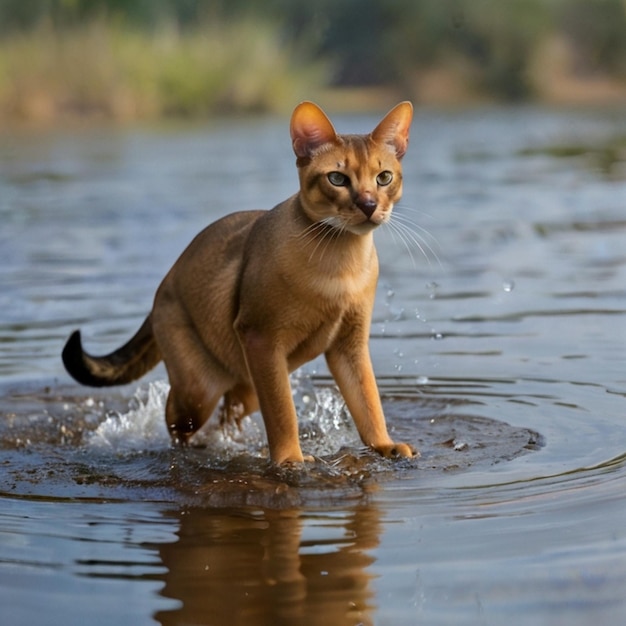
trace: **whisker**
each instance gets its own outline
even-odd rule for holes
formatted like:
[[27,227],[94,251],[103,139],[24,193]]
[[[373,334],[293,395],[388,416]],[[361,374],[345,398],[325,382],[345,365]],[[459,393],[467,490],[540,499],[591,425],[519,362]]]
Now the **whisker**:
[[432,239],[434,243],[438,243],[436,237],[427,229],[417,222],[405,215],[400,212],[395,211],[392,215],[392,217],[401,221],[409,225],[413,228],[423,233]]
[[427,250],[437,262],[440,267],[442,267],[441,261],[433,246],[424,235],[426,235],[431,238],[434,244],[438,245],[437,239],[426,229],[417,224],[412,220],[400,214],[394,214],[390,223],[399,222],[394,224],[397,231],[402,231],[408,240],[414,243],[422,252],[427,259],[429,258],[425,251]]
[[390,221],[385,224],[389,227],[389,232],[390,232],[395,243],[397,241],[396,236],[400,239],[400,241],[408,252],[410,258],[414,269],[417,269],[417,264],[410,246],[406,240],[405,235],[393,221]]
[[294,236],[299,239],[309,239],[304,243],[308,243],[314,240],[316,236],[316,232],[314,231],[320,230],[325,228],[327,226],[322,222],[314,222],[297,235]]
[[[319,231],[314,234],[314,238],[311,240],[317,242],[310,254],[309,258],[309,262],[311,262],[321,245],[331,237],[332,237],[332,233],[326,224],[321,224]],[[329,242],[327,242],[321,252],[321,258]]]
[[303,239],[306,245],[316,243],[309,257],[309,262],[312,260],[322,245],[320,259],[323,257],[326,250],[333,240],[341,234],[343,227],[343,223],[341,229],[337,227],[332,217],[328,217],[316,222],[305,229],[298,236],[299,239]]
[[431,244],[428,239],[432,240],[432,245],[439,246],[439,243],[434,235],[427,230],[421,227],[411,220],[401,215],[395,215],[393,219],[398,222],[401,226],[409,231],[422,242],[431,249]]
[[416,246],[429,265],[431,265],[431,259],[427,252],[428,248],[425,248],[415,236],[401,224],[391,222],[390,225],[395,231],[402,241],[412,260],[413,266],[417,268],[417,263],[413,254],[413,250]]
[[323,221],[313,223],[307,227],[302,231],[296,235],[293,235],[298,239],[305,240],[305,245],[316,240],[318,235],[317,231],[324,231],[327,226]]
[[[408,251],[411,244],[417,247],[430,265],[431,263],[431,256],[435,259],[439,267],[443,267],[441,261],[437,253],[429,242],[418,230],[418,225],[411,220],[402,215],[394,214],[388,223],[401,238],[404,243]],[[423,232],[429,235],[436,243],[436,239],[425,229],[421,228]]]
[[346,227],[346,223],[342,220],[338,228],[334,219],[335,218],[325,218],[323,221],[327,227],[327,231],[325,235],[326,243],[320,254],[320,261],[323,257],[325,252],[334,240],[339,238],[341,234],[345,232]]
[[427,212],[422,209],[417,208],[403,203],[398,203],[394,205],[396,212],[401,211],[408,211],[425,217],[434,221],[435,217],[433,214]]

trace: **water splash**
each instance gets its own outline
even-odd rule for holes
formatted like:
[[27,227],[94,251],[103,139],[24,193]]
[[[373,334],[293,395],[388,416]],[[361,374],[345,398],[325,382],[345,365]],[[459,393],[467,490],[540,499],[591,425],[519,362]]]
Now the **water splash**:
[[[165,422],[165,406],[170,387],[166,381],[157,381],[138,388],[131,400],[127,411],[109,411],[104,420],[92,431],[85,433],[84,443],[90,448],[125,453],[162,450],[170,447],[171,443]],[[336,389],[328,387],[317,388],[307,371],[298,371],[291,378],[294,401],[300,424],[301,442],[306,453],[321,456],[332,453],[342,446],[358,444],[359,438],[343,399]],[[198,446],[209,448],[222,459],[244,454],[263,457],[268,455],[265,431],[260,414],[256,413],[242,421],[238,427],[233,424],[220,425],[214,415],[194,437],[192,443]]]
[[129,404],[131,408],[126,412],[109,412],[105,420],[93,431],[86,435],[86,444],[91,447],[102,449],[111,449],[120,452],[161,449],[170,445],[170,439],[164,420],[164,409],[169,389],[169,383],[162,381],[158,381],[138,389]]
[[317,387],[309,373],[305,370],[299,370],[292,375],[291,381],[295,405],[299,420],[301,445],[306,453],[316,456],[322,456],[330,454],[344,446],[360,445],[360,440],[354,424],[341,395],[338,390],[333,387]]
[[299,412],[300,429],[302,445],[306,452],[315,456],[324,456],[332,453],[345,446],[360,446],[360,440],[350,415],[341,396],[338,391],[332,388],[322,388],[316,390],[313,400],[304,411]]

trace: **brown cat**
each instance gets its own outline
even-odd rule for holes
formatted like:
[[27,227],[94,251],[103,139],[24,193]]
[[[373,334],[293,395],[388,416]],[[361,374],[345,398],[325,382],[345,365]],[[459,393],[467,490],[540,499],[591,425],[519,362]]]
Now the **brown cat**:
[[393,206],[402,194],[401,159],[407,149],[413,106],[405,101],[390,111],[370,135],[338,135],[323,111],[313,103],[303,101],[293,112],[290,129],[300,180],[300,192],[268,211],[237,212],[221,219],[203,230],[182,254],[157,290],[152,311],[134,337],[126,344],[107,356],[93,357],[82,350],[80,331],[73,332],[62,353],[67,371],[81,384],[100,386],[123,384],[139,378],[163,358],[171,385],[166,408],[166,422],[174,440],[185,442],[206,422],[223,396],[222,418],[239,420],[260,407],[266,429],[271,459],[276,463],[303,461],[288,373],[323,353],[364,443],[387,457],[416,455],[409,444],[393,442],[388,434],[370,358],[368,340],[378,269],[372,230],[390,219]]

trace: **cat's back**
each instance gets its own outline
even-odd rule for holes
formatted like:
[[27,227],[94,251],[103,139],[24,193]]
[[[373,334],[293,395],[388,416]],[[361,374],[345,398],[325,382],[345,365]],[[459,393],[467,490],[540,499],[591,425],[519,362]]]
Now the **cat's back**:
[[249,233],[256,221],[268,211],[262,210],[234,212],[219,219],[202,230],[192,241],[181,257],[181,260],[186,257],[194,258],[199,256],[201,261],[210,260],[215,263],[218,256],[224,256],[225,260],[233,256],[240,256]]
[[162,282],[159,292],[172,294],[177,291],[179,297],[190,298],[206,289],[213,291],[220,291],[236,281],[246,240],[254,224],[267,211],[259,210],[257,211],[243,211],[230,214],[209,225],[194,238],[178,259]]

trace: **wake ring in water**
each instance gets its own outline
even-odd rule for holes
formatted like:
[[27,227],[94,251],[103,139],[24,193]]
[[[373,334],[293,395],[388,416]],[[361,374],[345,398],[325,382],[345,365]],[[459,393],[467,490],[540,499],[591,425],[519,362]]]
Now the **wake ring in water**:
[[3,418],[0,424],[0,461],[5,469],[0,478],[0,493],[28,497],[132,499],[203,503],[212,506],[249,504],[271,506],[289,506],[318,498],[324,501],[362,496],[373,484],[392,479],[403,471],[456,472],[510,460],[541,445],[539,434],[488,418],[460,413],[464,403],[446,398],[385,398],[384,406],[392,436],[414,442],[423,456],[418,460],[389,461],[362,447],[358,434],[338,392],[330,387],[318,387],[308,379],[296,381],[294,396],[298,409],[303,450],[317,459],[303,469],[279,470],[271,466],[267,458],[265,433],[260,415],[245,419],[241,428],[219,426],[214,419],[194,439],[194,446],[187,448],[172,446],[164,423],[164,408],[169,386],[163,381],[140,387],[131,399],[108,394],[84,396],[39,390],[14,392],[2,398]]

